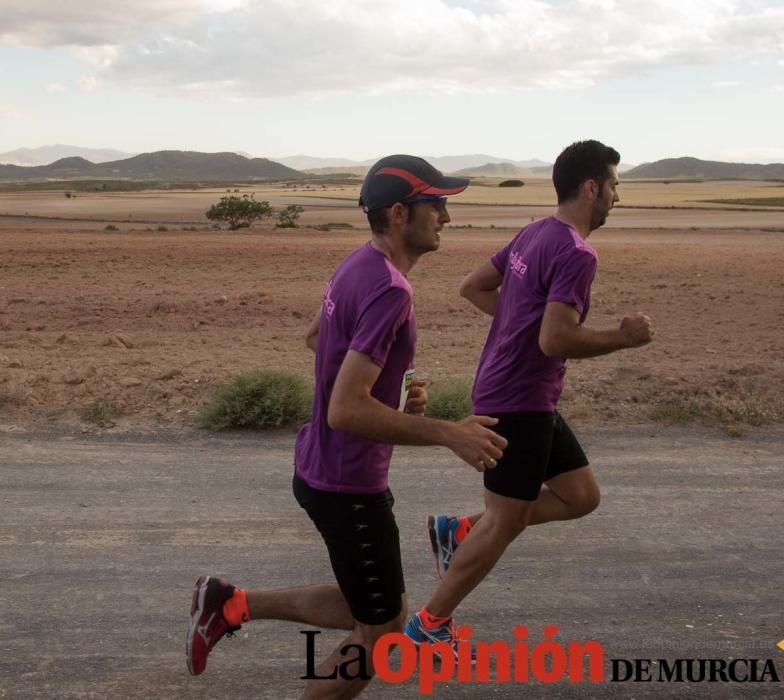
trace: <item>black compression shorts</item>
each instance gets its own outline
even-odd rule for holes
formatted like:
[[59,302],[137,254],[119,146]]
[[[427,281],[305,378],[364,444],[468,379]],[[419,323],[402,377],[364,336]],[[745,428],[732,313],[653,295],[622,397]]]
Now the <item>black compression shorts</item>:
[[494,469],[487,469],[484,473],[484,484],[487,489],[500,495],[532,502],[538,498],[543,483],[556,476],[589,465],[588,460],[579,443],[566,422],[558,412],[518,412],[491,414],[500,421],[492,429],[507,439],[508,444],[503,456]]
[[337,582],[355,619],[364,624],[379,625],[392,621],[400,614],[402,607],[402,596],[405,591],[401,559],[398,528],[392,511],[394,499],[389,489],[382,493],[369,495],[359,495],[328,492],[315,489],[295,474],[292,482],[295,498],[307,513],[324,539]]

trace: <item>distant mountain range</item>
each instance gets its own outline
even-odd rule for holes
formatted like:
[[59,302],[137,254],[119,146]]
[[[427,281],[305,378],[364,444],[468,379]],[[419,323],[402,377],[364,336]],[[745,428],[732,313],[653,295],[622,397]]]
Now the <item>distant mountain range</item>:
[[0,164],[6,164],[22,166],[38,166],[50,164],[63,158],[78,157],[83,158],[93,163],[103,163],[131,157],[136,154],[110,149],[98,149],[58,144],[32,148],[21,148],[0,154]]
[[784,164],[751,164],[708,161],[690,157],[665,159],[640,165],[624,173],[624,178],[668,179],[687,178],[714,179],[751,179],[755,180],[776,179],[784,179]]
[[297,170],[306,171],[328,169],[355,169],[358,171],[366,171],[370,165],[374,163],[376,159],[372,159],[364,161],[360,161],[342,158],[316,157],[305,155],[295,155],[286,157],[276,158],[275,161]]
[[[512,161],[507,158],[501,158],[484,154],[471,154],[452,156],[422,156],[442,172],[450,173],[497,163],[510,163],[515,166],[525,169],[540,167],[551,167],[549,163],[536,159],[521,161]],[[304,155],[277,158],[276,161],[298,170],[324,172],[329,171],[336,172],[364,174],[380,157],[359,161],[342,158],[331,158],[315,157]]]
[[493,162],[477,166],[465,168],[455,171],[451,174],[474,178],[483,177],[497,178],[500,177],[522,177],[526,176],[543,177],[549,177],[552,170],[552,166],[546,164],[542,166],[530,167],[523,167],[511,162]]
[[[242,152],[207,153],[168,150],[132,156],[112,149],[92,149],[60,144],[29,149],[24,148],[0,154],[0,180],[89,179],[186,180],[228,181],[262,179],[292,179],[305,177],[304,171],[314,174],[355,174],[362,177],[377,159],[361,161],[300,155],[277,159],[253,158]],[[664,179],[784,179],[784,164],[750,164],[707,161],[689,157],[665,159],[636,166],[621,163],[619,170],[627,178]],[[537,159],[516,161],[483,154],[424,157],[442,171],[472,177],[549,177],[553,165]]]
[[[362,177],[377,159],[362,161],[334,158],[320,158],[303,155],[273,160],[247,157],[245,153],[203,153],[191,151],[159,151],[140,155],[100,162],[78,155],[64,156],[46,165],[24,166],[13,164],[0,164],[0,180],[80,179],[108,178],[146,180],[207,180],[218,181],[246,179],[290,179],[304,177],[303,170],[316,174],[355,174]],[[505,161],[490,155],[470,155],[436,157],[424,156],[427,160],[444,172],[460,172],[470,177],[484,176],[531,175],[541,170],[543,175],[549,175],[551,165],[536,159],[524,161]],[[46,153],[89,152],[97,154],[97,150],[63,146],[21,149],[7,153],[17,157],[28,152],[34,153],[36,158],[44,158]],[[104,154],[113,152],[99,151]]]
[[262,158],[249,158],[233,153],[204,153],[189,151],[160,151],[118,160],[97,164],[80,157],[66,157],[44,166],[24,167],[12,165],[0,165],[0,180],[80,179],[118,179],[184,181],[195,180],[217,181],[287,179],[303,178],[304,174],[287,166]]

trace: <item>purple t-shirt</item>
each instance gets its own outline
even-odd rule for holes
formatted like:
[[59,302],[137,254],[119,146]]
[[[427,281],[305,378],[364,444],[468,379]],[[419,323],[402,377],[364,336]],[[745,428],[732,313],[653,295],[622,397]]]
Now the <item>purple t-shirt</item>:
[[368,355],[382,370],[371,391],[373,397],[392,408],[399,409],[408,371],[412,370],[415,351],[416,329],[411,287],[406,279],[383,254],[369,243],[352,253],[340,264],[325,290],[316,352],[314,397],[311,422],[301,428],[296,438],[295,465],[297,474],[312,487],[323,491],[369,494],[382,492],[387,488],[389,467],[393,445],[372,441],[355,434],[330,428],[327,422],[328,405],[337,374],[349,349]]
[[490,260],[503,276],[500,295],[491,327],[479,364],[473,392],[473,411],[478,414],[526,411],[554,411],[562,390],[566,366],[566,359],[545,357],[539,346],[539,336],[542,319],[547,302],[558,301],[574,306],[580,315],[580,324],[584,322],[590,306],[590,288],[596,271],[598,259],[595,250],[569,226],[552,216],[528,225],[504,248]]

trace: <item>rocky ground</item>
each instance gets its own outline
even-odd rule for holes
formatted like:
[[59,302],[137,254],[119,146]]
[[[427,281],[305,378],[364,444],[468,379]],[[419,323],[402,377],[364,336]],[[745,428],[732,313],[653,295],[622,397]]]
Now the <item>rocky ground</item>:
[[[189,429],[214,387],[240,372],[260,368],[292,370],[310,378],[313,359],[301,340],[308,323],[319,306],[323,285],[339,260],[367,238],[363,231],[253,230],[236,233],[207,230],[128,230],[106,233],[99,224],[3,219],[0,226],[0,427],[4,431],[54,426],[87,431],[175,431]],[[653,317],[657,332],[655,342],[646,348],[570,364],[563,407],[575,420],[599,424],[626,424],[703,418],[742,432],[747,423],[777,422],[782,416],[781,386],[784,379],[784,280],[784,240],[781,233],[749,230],[639,230],[605,229],[590,237],[600,256],[589,325],[613,328],[624,314],[640,310]],[[516,233],[513,229],[446,230],[440,252],[424,257],[411,273],[419,328],[418,374],[436,384],[457,377],[471,379],[489,321],[456,295],[459,281],[474,265],[486,259]]]

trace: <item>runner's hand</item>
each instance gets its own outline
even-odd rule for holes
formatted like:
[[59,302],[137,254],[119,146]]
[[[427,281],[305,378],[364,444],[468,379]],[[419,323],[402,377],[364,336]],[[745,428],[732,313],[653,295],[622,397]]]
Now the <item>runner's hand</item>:
[[498,419],[485,416],[472,415],[456,423],[455,439],[448,446],[454,453],[478,471],[482,472],[489,468],[495,468],[507,445],[507,440],[489,428],[497,423]]
[[624,318],[621,323],[620,329],[626,340],[626,347],[631,348],[639,347],[650,343],[654,335],[654,329],[650,317],[639,312]]
[[415,415],[424,415],[428,398],[428,394],[426,388],[426,382],[423,380],[414,379],[408,393],[404,411],[407,413]]

